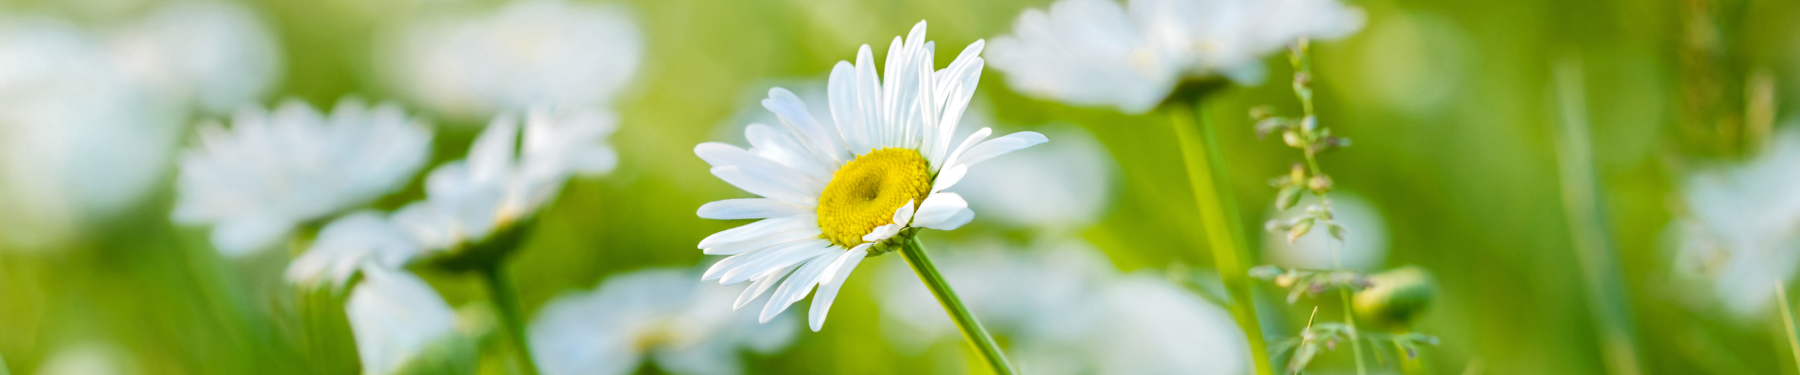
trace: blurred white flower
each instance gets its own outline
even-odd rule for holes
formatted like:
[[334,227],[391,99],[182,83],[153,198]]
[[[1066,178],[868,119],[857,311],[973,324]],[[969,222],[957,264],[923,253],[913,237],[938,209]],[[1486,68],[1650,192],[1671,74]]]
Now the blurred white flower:
[[418,120],[409,118],[399,107],[387,103],[371,109],[359,101],[351,99],[340,101],[328,118],[300,101],[286,101],[273,114],[254,107],[238,111],[229,130],[215,123],[201,124],[199,145],[182,157],[178,195],[174,216],[181,223],[214,225],[212,240],[217,249],[231,256],[267,247],[285,237],[297,225],[325,217],[364,204],[404,186],[429,157],[431,131]]
[[285,274],[288,282],[307,287],[329,286],[335,288],[344,286],[359,269],[367,265],[396,269],[400,269],[417,255],[420,249],[416,241],[406,232],[379,213],[365,211],[344,216],[325,226],[308,249],[290,264]]
[[1109,374],[1242,374],[1250,371],[1248,346],[1243,332],[1225,309],[1209,302],[1157,275],[1139,273],[1116,279],[1109,286],[1104,298],[1092,303],[1108,308],[1108,314],[1087,346],[1097,360],[1096,373]]
[[997,37],[990,55],[996,68],[1006,73],[1008,85],[1028,95],[1079,105],[1109,105],[1131,114],[1147,112],[1163,100],[1181,80],[1222,75],[1239,82],[1258,82],[1262,75],[1261,59],[1302,37],[1331,38],[1346,36],[1362,27],[1363,13],[1333,0],[1132,0],[1125,6],[1111,0],[1061,0],[1047,10],[1027,9],[1015,22],[1012,35]]
[[477,17],[444,17],[421,19],[403,28],[384,45],[378,45],[377,62],[399,91],[435,111],[459,118],[481,118],[507,111],[522,111],[533,105],[550,104],[565,108],[603,108],[630,81],[643,58],[645,42],[629,11],[620,6],[569,3],[559,0],[527,0],[504,5],[494,14]]
[[[140,373],[128,353],[108,343],[100,342],[83,342],[59,348],[39,365],[35,373],[39,375],[127,375]],[[0,368],[0,373],[6,373],[5,368]]]
[[346,315],[355,340],[364,375],[395,373],[420,357],[435,344],[456,338],[458,333],[456,312],[424,281],[408,272],[381,267],[363,267],[364,279],[352,291],[346,302]]
[[[989,242],[978,242],[951,247],[964,250],[937,255],[939,268],[983,325],[1012,342],[1010,357],[1023,372],[1038,374],[1235,374],[1247,371],[1247,343],[1228,312],[1157,276],[1119,274],[1105,257],[1083,242],[1043,242],[1019,250]],[[919,350],[935,342],[958,339],[958,331],[938,308],[931,294],[919,284],[908,266],[889,266],[877,286],[884,336],[901,349]]]
[[1757,316],[1766,312],[1775,296],[1775,283],[1790,283],[1800,262],[1800,189],[1794,188],[1800,185],[1800,132],[1790,129],[1777,134],[1763,153],[1741,165],[1725,166],[1699,171],[1689,176],[1682,189],[1690,216],[1672,222],[1671,227],[1681,238],[1676,256],[1677,270],[1708,280],[1727,311],[1743,317]]
[[745,130],[752,149],[714,142],[698,144],[694,153],[713,166],[713,175],[761,198],[727,199],[700,206],[697,216],[716,220],[765,219],[708,236],[697,245],[708,255],[730,255],[705,272],[703,280],[719,280],[721,284],[751,283],[737,303],[738,308],[780,283],[760,316],[768,320],[816,289],[809,314],[809,327],[820,331],[842,283],[876,246],[914,228],[952,230],[972,221],[974,213],[957,193],[943,192],[964,177],[969,166],[1047,141],[1040,133],[1020,132],[988,140],[991,129],[983,129],[955,144],[955,133],[977,85],[984,61],[978,56],[984,44],[980,40],[968,46],[943,70],[933,68],[935,45],[925,40],[926,23],[921,21],[903,38],[897,36],[889,46],[885,79],[877,73],[870,48],[865,44],[858,52],[856,64],[841,60],[829,74],[828,92],[832,126],[823,125],[797,96],[782,87],[771,89],[763,105],[782,120],[780,129],[754,123]]
[[611,172],[618,159],[605,140],[616,127],[616,119],[609,113],[593,110],[553,111],[540,107],[528,111],[522,127],[514,115],[498,116],[474,141],[465,159],[444,164],[433,169],[426,181],[427,199],[407,205],[391,218],[409,233],[425,250],[447,250],[486,239],[496,230],[530,216],[555,196],[570,177],[577,175],[593,175]]
[[[990,238],[948,247],[954,249],[934,256],[940,271],[983,324],[995,333],[1010,337],[1017,352],[1030,345],[1067,345],[1081,341],[1100,320],[1104,308],[1090,302],[1100,297],[1107,282],[1117,275],[1110,262],[1087,243],[1076,241],[1044,241],[1027,249],[1015,249]],[[896,261],[882,271],[876,285],[885,336],[903,349],[917,350],[936,341],[958,338],[959,332],[908,265]],[[1048,369],[1015,357],[1021,367],[1040,371]]]
[[116,66],[95,37],[66,23],[45,19],[0,17],[0,116],[0,213],[0,238],[10,249],[37,250],[52,248],[75,236],[81,227],[109,218],[141,201],[167,171],[168,160],[179,137],[183,111],[139,87]]
[[254,101],[272,88],[281,68],[279,55],[274,37],[250,11],[235,3],[208,1],[185,1],[171,4],[153,12],[142,20],[114,32],[108,46],[124,72],[159,95],[173,96],[193,101],[199,107],[214,113],[222,113]]
[[773,324],[757,324],[757,314],[747,311],[737,312],[727,306],[739,294],[727,287],[692,282],[696,274],[683,270],[653,269],[613,276],[592,292],[561,296],[543,307],[530,328],[531,348],[541,371],[548,375],[577,374],[632,374],[648,356],[664,372],[686,375],[733,375],[741,373],[740,350],[768,354],[785,349],[792,341],[798,328],[793,319],[779,319]]
[[1051,232],[1080,229],[1098,222],[1109,202],[1116,165],[1106,148],[1085,130],[1070,125],[1040,129],[1056,142],[1019,151],[1021,156],[997,159],[971,169],[971,173],[954,189],[967,199],[971,207],[986,213],[997,222],[1015,226],[1038,228]]
[[[1331,237],[1323,227],[1309,232],[1293,244],[1287,242],[1285,233],[1264,231],[1264,243],[1266,255],[1270,263],[1286,267],[1310,269],[1335,269],[1333,251],[1341,261],[1343,268],[1365,271],[1375,271],[1383,268],[1388,247],[1387,228],[1380,211],[1371,203],[1352,193],[1335,189],[1330,195],[1334,221],[1349,231],[1346,240],[1340,243]],[[1295,217],[1303,215],[1306,206],[1318,203],[1318,197],[1306,194],[1297,205],[1284,212],[1273,212],[1270,217]]]

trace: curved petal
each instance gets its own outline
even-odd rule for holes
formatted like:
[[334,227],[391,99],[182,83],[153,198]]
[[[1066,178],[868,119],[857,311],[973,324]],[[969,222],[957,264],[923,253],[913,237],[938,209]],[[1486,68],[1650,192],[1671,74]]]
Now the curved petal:
[[[966,224],[968,220],[957,221],[960,212],[968,211],[968,203],[958,193],[934,193],[924,201],[913,221],[912,226],[944,230],[951,230]],[[972,212],[967,218],[972,220]]]
[[[858,251],[854,250],[844,252],[822,276],[823,281],[816,292],[809,310],[809,326],[815,333],[822,328],[830,307],[843,284],[854,269],[867,255],[867,251]],[[858,246],[858,249],[866,249],[866,246]]]
[[952,163],[972,166],[983,161],[1008,153],[1047,142],[1048,138],[1039,133],[1028,131],[1021,131],[983,142],[971,148],[965,153],[953,159]]
[[715,247],[724,244],[754,239],[770,233],[777,233],[802,229],[807,226],[816,226],[816,219],[809,215],[766,219],[715,233],[705,238],[697,245],[702,249]]
[[760,219],[802,215],[812,213],[811,209],[773,199],[761,198],[743,198],[741,199],[730,199],[711,202],[702,205],[697,211],[697,215],[703,218],[721,220],[754,219]]
[[772,295],[759,316],[759,322],[767,323],[794,303],[802,299],[821,281],[824,271],[832,265],[837,258],[841,257],[842,253],[826,253],[807,260],[800,268],[790,275]]

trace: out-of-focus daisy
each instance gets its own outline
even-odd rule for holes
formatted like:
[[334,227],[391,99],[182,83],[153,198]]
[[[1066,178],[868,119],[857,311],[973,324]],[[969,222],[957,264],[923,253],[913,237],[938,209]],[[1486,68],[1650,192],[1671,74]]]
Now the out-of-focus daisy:
[[1678,269],[1707,281],[1728,312],[1747,317],[1765,313],[1774,299],[1776,284],[1791,281],[1800,262],[1800,191],[1793,188],[1800,185],[1800,132],[1789,130],[1775,135],[1764,153],[1743,164],[1700,171],[1688,177],[1682,192],[1690,215],[1671,224],[1671,228],[1680,237],[1676,257]]
[[562,296],[543,307],[530,329],[534,354],[540,370],[547,375],[574,374],[631,374],[639,368],[642,361],[650,359],[664,372],[687,375],[733,375],[741,373],[740,350],[766,354],[786,348],[791,342],[797,327],[792,319],[779,319],[776,324],[758,325],[754,313],[733,311],[726,305],[739,294],[726,287],[693,283],[694,273],[678,270],[654,269],[613,276],[592,292]]
[[434,111],[461,118],[482,118],[506,111],[522,111],[533,105],[550,104],[565,108],[603,107],[634,75],[644,55],[644,40],[629,12],[618,6],[569,3],[561,0],[527,0],[504,5],[494,14],[477,17],[449,17],[421,19],[403,28],[389,43],[378,48],[379,63],[398,89]]
[[517,116],[505,115],[496,118],[474,141],[465,159],[444,164],[433,169],[426,181],[426,200],[410,204],[395,213],[392,220],[407,232],[427,251],[453,251],[484,241],[498,231],[529,217],[555,196],[571,176],[607,173],[616,165],[616,153],[603,141],[614,129],[616,121],[611,114],[593,110],[554,111],[541,107],[528,111],[521,125]]
[[[959,292],[989,328],[1011,340],[1010,357],[1027,374],[1234,374],[1246,371],[1247,343],[1230,315],[1223,309],[1155,276],[1118,274],[1106,258],[1083,242],[1047,241],[1028,246],[1029,251],[999,245],[975,243],[957,247],[970,251],[947,253],[937,258],[945,277],[956,284]],[[884,271],[878,294],[885,336],[901,348],[918,348],[956,335],[951,321],[936,312],[931,294],[916,282],[903,282],[913,276],[907,267],[892,267]]]
[[1043,229],[1051,232],[1080,228],[1097,223],[1109,201],[1115,163],[1106,149],[1086,131],[1072,126],[1063,126],[1046,130],[1049,136],[1059,141],[1021,151],[1020,156],[1000,159],[972,168],[968,177],[957,187],[957,191],[967,198],[971,207],[994,213],[989,217],[1010,225]]
[[250,11],[235,3],[204,1],[175,3],[157,10],[138,22],[116,31],[108,46],[122,70],[160,95],[168,95],[194,101],[199,107],[215,113],[222,113],[254,100],[271,88],[281,68],[274,37]]
[[474,345],[485,327],[473,319],[463,318],[426,283],[409,272],[382,267],[363,267],[364,280],[353,289],[345,304],[346,315],[355,340],[363,375],[413,373],[422,369],[434,369],[422,373],[443,373],[442,369],[459,367],[472,368],[470,362],[477,353]]
[[[954,246],[962,251],[946,252],[935,259],[945,277],[957,287],[958,294],[966,300],[970,310],[982,317],[983,324],[998,334],[1007,335],[1015,343],[1014,352],[1021,352],[1038,345],[1063,345],[1078,342],[1091,331],[1103,314],[1103,308],[1091,303],[1117,273],[1106,258],[1088,245],[1078,241],[1041,241],[1023,250],[991,240],[979,240]],[[913,348],[959,335],[951,321],[940,310],[930,292],[918,282],[911,268],[895,263],[881,271],[877,286],[885,336],[903,348]],[[1013,356],[1025,370],[1043,370],[1046,365],[1032,363],[1033,358]]]
[[[1352,193],[1333,190],[1330,201],[1333,220],[1350,232],[1345,241],[1339,242],[1324,230],[1310,231],[1291,244],[1287,241],[1285,232],[1265,231],[1263,243],[1270,263],[1286,267],[1321,270],[1334,269],[1334,257],[1341,259],[1342,268],[1365,271],[1376,271],[1383,267],[1387,250],[1387,228],[1379,210],[1371,203]],[[1308,195],[1286,212],[1276,212],[1272,217],[1297,217],[1303,214],[1305,207],[1319,202],[1317,197]]]
[[359,212],[342,217],[323,227],[308,249],[291,263],[286,271],[286,277],[291,283],[311,287],[325,286],[338,287],[344,286],[361,267],[370,266],[398,269],[413,259],[421,251],[418,243],[405,231],[381,214],[373,212]]
[[814,117],[798,97],[783,88],[773,88],[763,105],[781,118],[781,126],[751,125],[745,132],[753,147],[748,150],[721,143],[702,143],[695,153],[712,165],[712,174],[761,198],[733,199],[709,203],[699,208],[698,216],[713,219],[765,219],[711,235],[698,244],[707,254],[729,255],[706,272],[703,279],[729,284],[753,281],[736,305],[741,306],[780,283],[760,316],[768,320],[818,286],[809,315],[809,326],[815,331],[822,328],[827,312],[843,282],[863,258],[882,249],[873,246],[895,238],[907,238],[918,228],[955,229],[974,218],[961,196],[942,191],[964,178],[970,165],[1046,141],[1040,133],[1022,132],[984,141],[992,131],[983,129],[959,143],[951,139],[980,78],[982,41],[971,44],[944,70],[932,69],[934,45],[924,40],[926,23],[920,21],[905,39],[896,37],[890,46],[885,77],[878,76],[869,46],[862,46],[855,64],[840,61],[829,76],[828,93],[833,126],[826,126]]
[[1111,374],[1242,374],[1250,371],[1249,348],[1244,334],[1226,310],[1170,283],[1164,278],[1149,274],[1133,274],[1117,279],[1110,284],[1104,298],[1092,302],[1109,310],[1087,348],[1096,359],[1096,373]]
[[1079,105],[1109,105],[1131,114],[1146,112],[1156,106],[1182,81],[1222,75],[1238,82],[1260,81],[1262,72],[1261,58],[1302,37],[1337,38],[1358,30],[1364,21],[1361,12],[1333,0],[1131,0],[1124,6],[1112,0],[1061,0],[1045,11],[1030,8],[1016,20],[1012,34],[996,38],[991,56],[997,69],[1007,73],[1008,86],[1029,95]]
[[112,217],[140,202],[167,172],[167,163],[179,138],[183,112],[177,107],[165,105],[118,69],[95,36],[63,22],[47,19],[0,17],[0,109],[0,175],[0,212],[0,239],[9,249],[36,250],[51,249],[77,236],[82,227]]
[[213,123],[202,124],[199,145],[182,157],[175,219],[186,224],[214,224],[212,242],[224,254],[242,254],[271,245],[291,232],[297,225],[322,218],[365,203],[402,187],[428,158],[431,131],[394,105],[386,104],[371,108],[354,99],[341,101],[329,117],[298,101],[288,101],[271,113],[250,107],[237,112],[229,129]]

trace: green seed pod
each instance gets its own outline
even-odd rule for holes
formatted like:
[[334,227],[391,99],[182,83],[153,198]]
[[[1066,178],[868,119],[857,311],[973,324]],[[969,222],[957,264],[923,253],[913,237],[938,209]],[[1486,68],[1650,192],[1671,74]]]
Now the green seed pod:
[[1358,320],[1370,329],[1400,332],[1408,329],[1430,304],[1436,292],[1434,279],[1425,269],[1410,265],[1369,276],[1371,286],[1356,293],[1352,305]]

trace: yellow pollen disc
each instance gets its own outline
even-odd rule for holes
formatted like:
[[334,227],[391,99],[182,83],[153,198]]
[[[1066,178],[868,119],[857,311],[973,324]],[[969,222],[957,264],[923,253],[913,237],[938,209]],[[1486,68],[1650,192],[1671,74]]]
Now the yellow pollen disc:
[[862,237],[877,227],[891,223],[895,212],[910,200],[918,205],[927,195],[931,185],[928,161],[916,150],[895,148],[881,148],[859,156],[844,165],[835,173],[819,199],[817,210],[818,222],[823,232],[822,237],[843,248],[851,248],[863,242]]

